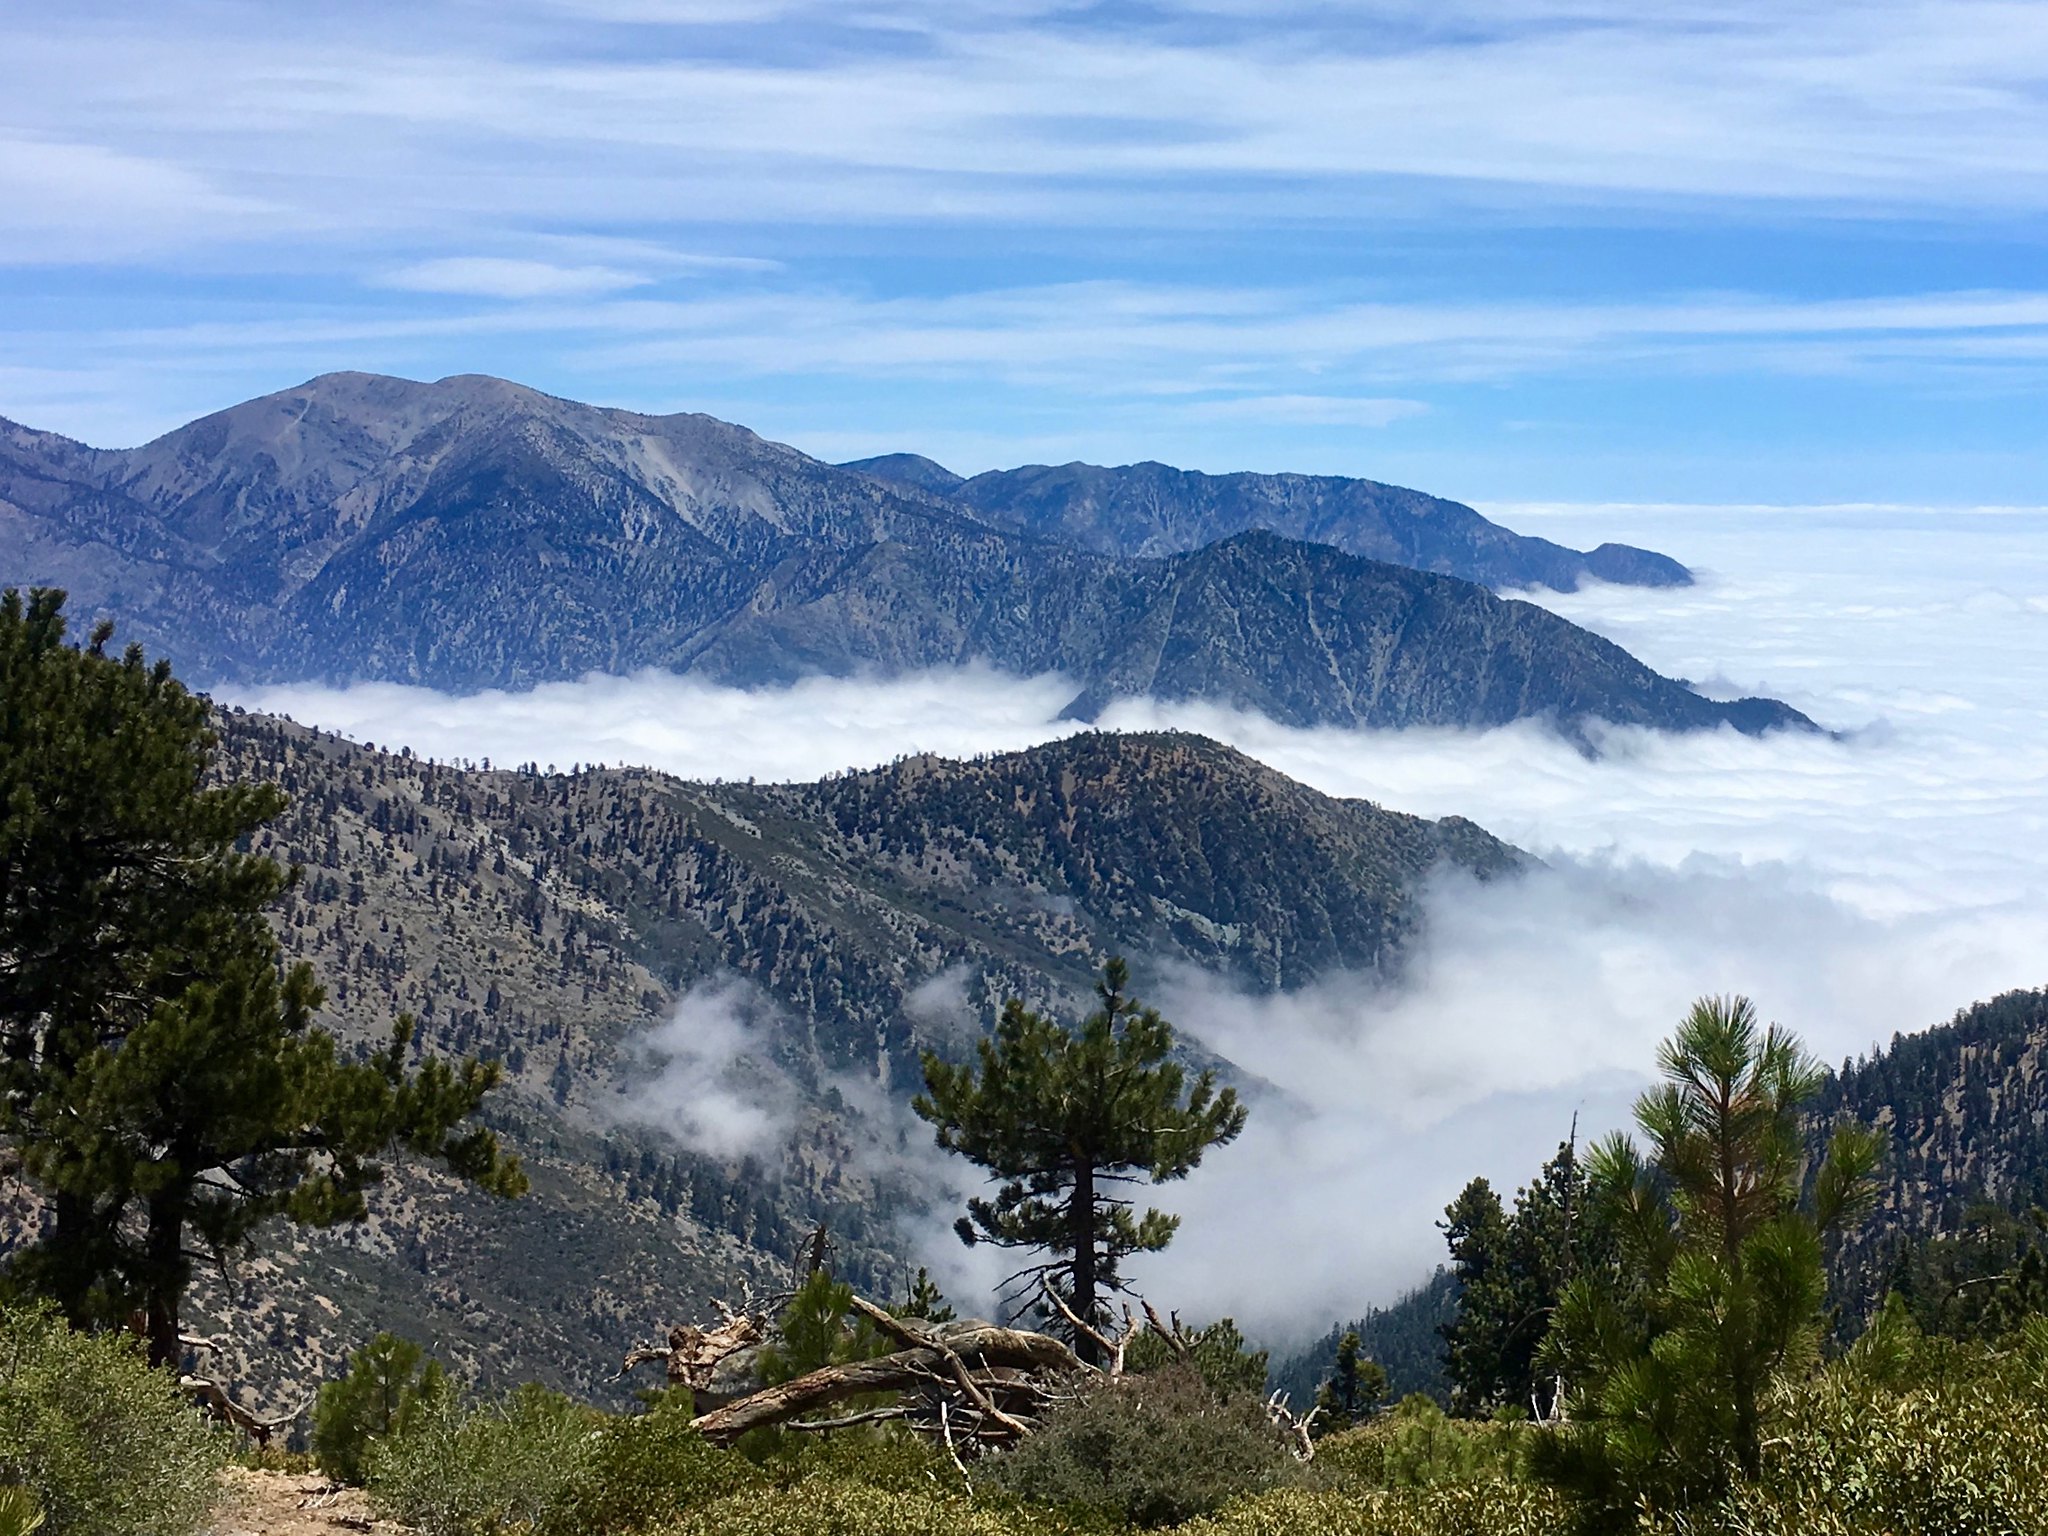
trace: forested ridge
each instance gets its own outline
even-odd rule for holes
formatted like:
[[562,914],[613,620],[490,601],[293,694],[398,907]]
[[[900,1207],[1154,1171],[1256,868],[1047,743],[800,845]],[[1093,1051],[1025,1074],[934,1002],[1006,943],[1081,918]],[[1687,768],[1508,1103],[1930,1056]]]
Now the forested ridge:
[[[311,963],[329,989],[323,1015],[345,1039],[368,1044],[410,1010],[426,1045],[501,1060],[507,1083],[484,1114],[524,1155],[534,1189],[509,1206],[482,1201],[428,1170],[398,1168],[363,1229],[300,1235],[246,1262],[233,1281],[202,1274],[201,1315],[234,1343],[239,1380],[264,1385],[337,1363],[364,1315],[440,1343],[449,1358],[488,1380],[533,1376],[598,1392],[623,1348],[661,1312],[700,1310],[709,1297],[785,1270],[804,1232],[828,1222],[843,1272],[886,1293],[906,1275],[890,1220],[907,1191],[878,1184],[850,1152],[865,1131],[828,1107],[831,1074],[909,1084],[924,1044],[962,1048],[1009,996],[1071,1007],[1107,953],[1188,960],[1265,988],[1353,968],[1392,967],[1417,918],[1418,882],[1440,863],[1489,879],[1512,871],[1522,857],[1466,821],[1431,823],[1320,795],[1220,746],[1191,736],[1079,736],[1044,748],[963,763],[924,758],[805,785],[692,784],[650,771],[459,767],[377,750],[269,717],[224,713],[218,719],[222,776],[278,784],[291,803],[250,845],[304,871],[273,912],[288,957]],[[740,1157],[711,1156],[614,1113],[640,1041],[696,984],[738,976],[768,999],[774,1059],[811,1102],[783,1143]]]
[[[2048,1213],[2036,1209],[2044,994],[2008,994],[1832,1075],[1742,996],[1701,997],[1665,1041],[1630,1134],[1566,1140],[1511,1198],[1475,1178],[1444,1211],[1448,1264],[1417,1290],[1276,1366],[1227,1319],[1185,1319],[1129,1292],[1124,1262],[1171,1246],[1180,1222],[1162,1192],[1285,1098],[1253,1096],[1141,997],[1151,967],[1194,964],[1252,991],[1327,979],[1397,984],[1428,879],[1514,880],[1528,861],[1465,821],[1431,823],[1320,795],[1200,737],[1089,735],[963,763],[923,757],[804,785],[690,784],[647,771],[443,765],[208,706],[141,653],[66,644],[57,594],[1,603],[0,902],[8,1223],[0,1334],[0,1531],[191,1531],[234,1434],[262,1466],[305,1454],[426,1536],[585,1531],[1075,1532],[1682,1533],[1740,1536],[1842,1514],[1841,1531],[2032,1531],[2048,1520]],[[958,1315],[891,1222],[911,1197],[963,1202],[959,1238],[1018,1252],[993,1319]],[[908,1119],[854,1115],[846,1095],[899,1104],[988,1182],[935,1191],[855,1143]],[[740,1059],[777,1087],[740,1141],[690,1143],[692,1107],[724,1088]],[[311,1413],[263,1407],[307,1379],[324,1381]],[[684,1073],[644,1110],[670,1038]],[[625,1382],[656,1363],[665,1377],[631,1412]]]

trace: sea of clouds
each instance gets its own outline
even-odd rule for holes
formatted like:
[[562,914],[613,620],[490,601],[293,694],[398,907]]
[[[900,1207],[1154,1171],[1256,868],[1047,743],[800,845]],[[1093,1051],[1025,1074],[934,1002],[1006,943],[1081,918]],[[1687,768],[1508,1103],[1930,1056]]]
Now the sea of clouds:
[[[1698,586],[1669,591],[1600,586],[1533,598],[1716,695],[1758,692],[1789,700],[1837,734],[1749,737],[1609,730],[1589,758],[1534,724],[1485,732],[1296,730],[1238,711],[1126,701],[1105,726],[1201,730],[1319,788],[1430,816],[1464,814],[1547,861],[1526,880],[1482,886],[1448,879],[1431,890],[1428,928],[1398,989],[1340,976],[1283,997],[1245,995],[1187,970],[1170,974],[1158,1001],[1180,1025],[1275,1087],[1243,1138],[1162,1199],[1187,1217],[1173,1250],[1138,1267],[1141,1282],[1191,1315],[1226,1313],[1279,1340],[1391,1298],[1441,1258],[1440,1209],[1475,1172],[1512,1188],[1566,1135],[1622,1125],[1660,1037],[1697,994],[1743,990],[1830,1060],[1863,1052],[2004,988],[2048,984],[2048,510],[1631,506],[1490,508],[1508,525],[1580,545],[1618,538],[1669,551],[1696,567]],[[813,680],[788,689],[740,693],[666,675],[608,678],[460,698],[382,685],[231,690],[229,700],[445,760],[640,763],[695,777],[803,778],[921,750],[955,755],[1025,746],[1076,729],[1054,718],[1073,690],[1057,678],[1021,680],[975,669],[892,680]],[[654,1048],[704,1082],[708,1055],[731,1057],[750,1004],[718,990],[691,999]],[[651,1101],[716,1143],[753,1140],[772,1107],[741,1076],[713,1102]],[[918,1238],[941,1261],[950,1242],[937,1222]]]

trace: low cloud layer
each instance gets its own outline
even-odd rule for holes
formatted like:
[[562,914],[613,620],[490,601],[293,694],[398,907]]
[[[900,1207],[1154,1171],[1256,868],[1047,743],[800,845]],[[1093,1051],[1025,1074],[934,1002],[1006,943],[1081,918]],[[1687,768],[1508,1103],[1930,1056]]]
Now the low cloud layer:
[[[1114,727],[1180,726],[1224,739],[1308,784],[1420,814],[1464,814],[1546,859],[1548,867],[1517,883],[1433,887],[1426,934],[1397,988],[1339,976],[1285,997],[1244,996],[1194,972],[1172,972],[1157,1001],[1187,1029],[1276,1087],[1242,1140],[1160,1201],[1188,1218],[1173,1250],[1138,1267],[1140,1282],[1192,1315],[1226,1312],[1278,1339],[1389,1299],[1442,1256],[1433,1221],[1464,1179],[1481,1172],[1510,1187],[1528,1176],[1580,1115],[1588,1132],[1622,1124],[1659,1039],[1698,993],[1743,990],[1832,1062],[1937,1022],[1977,997],[2048,981],[2048,513],[1641,507],[1513,509],[1509,523],[1580,545],[1620,537],[1669,549],[1702,571],[1699,587],[1673,592],[1604,587],[1541,600],[1710,691],[1774,693],[1844,734],[1765,738],[1610,731],[1591,761],[1534,725],[1482,733],[1298,731],[1234,711],[1126,702],[1105,720]],[[1052,716],[1070,694],[1057,679],[1018,681],[972,672],[742,694],[667,677],[610,679],[460,700],[394,688],[260,690],[238,701],[439,756],[632,761],[698,775],[804,777],[910,750],[969,752],[1021,746],[1069,731]],[[1288,1263],[1246,1265],[1243,1255],[1283,1253]]]

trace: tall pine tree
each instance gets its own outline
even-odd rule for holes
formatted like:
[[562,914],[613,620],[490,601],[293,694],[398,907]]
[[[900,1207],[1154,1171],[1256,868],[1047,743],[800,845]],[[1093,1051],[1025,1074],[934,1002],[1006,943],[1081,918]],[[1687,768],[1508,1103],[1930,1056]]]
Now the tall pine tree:
[[1641,1500],[1666,1509],[1716,1495],[1733,1480],[1757,1477],[1773,1385],[1817,1357],[1824,1290],[1823,1239],[1868,1206],[1881,1143],[1862,1125],[1840,1124],[1819,1167],[1807,1179],[1799,1109],[1820,1088],[1823,1072],[1787,1031],[1762,1027],[1748,998],[1701,998],[1659,1053],[1665,1085],[1642,1096],[1634,1112],[1649,1155],[1621,1133],[1597,1144],[1588,1160],[1590,1196],[1607,1209],[1617,1238],[1615,1263],[1581,1275],[1566,1287],[1542,1355],[1570,1383],[1570,1424],[1536,1442],[1539,1469],[1622,1528],[1633,1529]]
[[178,1356],[178,1313],[195,1256],[225,1257],[277,1214],[319,1224],[360,1218],[388,1150],[434,1157],[499,1195],[519,1192],[525,1180],[488,1131],[465,1124],[499,1076],[494,1064],[423,1059],[408,1068],[410,1021],[398,1020],[389,1047],[358,1058],[312,1023],[322,995],[307,966],[284,968],[264,911],[294,873],[237,846],[285,804],[275,786],[210,784],[209,706],[132,646],[118,661],[104,654],[111,627],[101,624],[83,650],[66,644],[61,592],[0,595],[0,1136],[48,1206],[43,1234],[11,1261],[17,1277],[54,1297],[75,1323],[95,1326],[143,1315],[154,1362]]
[[[916,1113],[937,1127],[937,1144],[982,1165],[999,1184],[995,1197],[973,1198],[955,1228],[964,1242],[1043,1250],[1052,1256],[1022,1273],[1042,1278],[1091,1327],[1104,1319],[1103,1298],[1124,1286],[1123,1263],[1131,1255],[1166,1248],[1180,1218],[1152,1208],[1138,1214],[1120,1190],[1135,1183],[1171,1181],[1188,1175],[1209,1148],[1230,1142],[1241,1132],[1247,1113],[1232,1089],[1217,1090],[1209,1070],[1192,1079],[1172,1059],[1173,1029],[1158,1013],[1130,996],[1125,962],[1108,960],[1097,988],[1099,1006],[1073,1033],[1013,998],[971,1065],[952,1064],[928,1052],[923,1060],[927,1091],[914,1102]],[[1084,1333],[1074,1340],[1082,1359],[1096,1362],[1097,1344]]]

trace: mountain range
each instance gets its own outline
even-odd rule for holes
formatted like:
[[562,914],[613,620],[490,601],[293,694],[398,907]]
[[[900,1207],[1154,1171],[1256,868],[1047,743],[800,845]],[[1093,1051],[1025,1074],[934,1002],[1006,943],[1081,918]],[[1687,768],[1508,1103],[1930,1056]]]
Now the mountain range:
[[[260,715],[222,712],[220,772],[283,785],[292,805],[255,843],[305,871],[274,917],[289,956],[310,961],[329,990],[322,1020],[350,1043],[382,1039],[400,1010],[417,1014],[427,1047],[499,1057],[509,1074],[487,1117],[526,1159],[535,1187],[523,1201],[496,1203],[430,1171],[398,1166],[361,1230],[278,1234],[252,1263],[205,1279],[197,1316],[227,1345],[226,1373],[281,1401],[380,1326],[423,1340],[476,1380],[544,1379],[602,1396],[623,1347],[746,1289],[776,1289],[806,1231],[827,1224],[840,1271],[878,1294],[901,1288],[906,1257],[945,1239],[926,1209],[931,1173],[912,1156],[930,1133],[902,1117],[922,1049],[964,1051],[1009,995],[1075,1017],[1101,958],[1128,953],[1146,992],[1173,966],[1255,993],[1348,976],[1360,987],[1398,976],[1430,878],[1514,879],[1527,857],[1460,819],[1431,822],[1324,795],[1196,735],[1087,735],[967,762],[924,757],[799,785],[700,784],[642,770],[486,770],[431,763]],[[2008,1203],[2039,1197],[2048,994],[2015,994],[1842,1070],[1815,1119],[1846,1109],[1885,1128],[1894,1145],[1882,1211],[1837,1273],[1876,1276],[1899,1234],[1941,1230],[1976,1191]],[[1372,1320],[1378,1346],[1412,1386],[1430,1384],[1432,1330],[1450,1301],[1441,1280]],[[690,1118],[717,1092],[753,1093],[772,1113],[753,1139],[705,1138]],[[702,1047],[664,1068],[661,1041]]]
[[[305,872],[275,916],[288,955],[311,962],[328,990],[322,1021],[352,1044],[383,1040],[399,1011],[414,1012],[428,1048],[496,1056],[509,1073],[487,1116],[529,1163],[533,1194],[505,1205],[426,1170],[396,1169],[367,1228],[337,1234],[285,1234],[253,1265],[206,1282],[199,1315],[229,1343],[236,1377],[277,1388],[280,1370],[328,1369],[375,1324],[430,1342],[466,1371],[498,1381],[536,1375],[600,1394],[624,1346],[758,1282],[772,1290],[806,1229],[828,1222],[841,1271],[882,1293],[901,1286],[906,1214],[929,1192],[896,1166],[930,1136],[903,1116],[923,1048],[963,1052],[1011,995],[1077,1017],[1103,958],[1125,952],[1148,987],[1166,967],[1195,967],[1249,992],[1289,987],[1341,972],[1393,974],[1420,919],[1420,886],[1438,871],[1509,879],[1526,858],[1465,820],[1426,821],[1311,790],[1230,749],[1192,735],[1080,735],[1030,750],[963,762],[923,757],[802,785],[701,784],[636,769],[557,774],[450,767],[353,743],[264,715],[221,714],[221,773],[281,784],[292,805],[254,844]],[[756,1095],[773,1110],[773,1134],[741,1143],[693,1135],[691,1116],[719,1091]],[[649,1044],[674,1037],[693,1049],[739,1030],[745,1060],[690,1059],[668,1080]]]
[[107,613],[197,681],[393,680],[460,691],[662,667],[741,685],[983,662],[1013,674],[1061,673],[1076,686],[1068,715],[1091,720],[1117,698],[1198,699],[1257,709],[1286,724],[1489,726],[1534,716],[1578,734],[1589,719],[1668,728],[1811,726],[1802,714],[1773,700],[1713,701],[1539,606],[1499,596],[1482,583],[1573,585],[1583,576],[1667,583],[1689,579],[1675,561],[1614,545],[1585,555],[1497,528],[1466,507],[1371,482],[1292,476],[1201,476],[1156,465],[1011,470],[963,481],[895,459],[834,467],[705,415],[651,416],[581,405],[496,379],[466,376],[430,383],[335,373],[200,419],[136,450],[100,450],[14,424],[0,424],[0,583],[66,587],[79,617]]
[[1350,477],[1242,473],[1211,475],[1152,462],[1116,467],[1083,464],[1035,465],[962,477],[917,454],[890,454],[841,466],[946,498],[987,521],[1103,553],[1149,558],[1184,553],[1250,530],[1267,530],[1297,541],[1326,544],[1366,558],[1446,574],[1493,587],[1547,587],[1571,592],[1587,579],[1654,587],[1690,585],[1689,569],[1666,555],[1614,542],[1585,553],[1504,529],[1467,506],[1408,489]]

